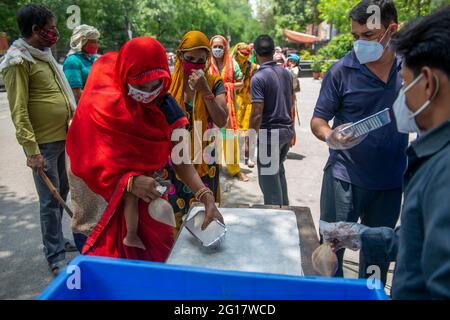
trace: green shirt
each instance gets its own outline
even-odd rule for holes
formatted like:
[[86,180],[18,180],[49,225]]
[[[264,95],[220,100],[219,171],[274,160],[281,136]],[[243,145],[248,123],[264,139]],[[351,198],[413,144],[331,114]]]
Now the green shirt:
[[72,89],[84,88],[92,66],[96,60],[96,56],[92,55],[87,55],[82,52],[78,52],[68,56],[64,62],[63,69],[67,79]]
[[[243,74],[241,70],[239,65],[235,59],[233,59],[234,73],[234,80],[238,82],[243,80]],[[220,71],[220,72],[223,77],[222,71],[223,73],[223,67]]]
[[26,61],[20,64],[8,67],[3,70],[3,75],[11,112],[12,120],[16,129],[16,136],[19,143],[24,149],[27,156],[40,154],[39,144],[48,143],[65,140],[68,128],[69,121],[72,116],[69,103],[57,81],[57,77],[51,68],[50,64],[35,58],[36,64]]

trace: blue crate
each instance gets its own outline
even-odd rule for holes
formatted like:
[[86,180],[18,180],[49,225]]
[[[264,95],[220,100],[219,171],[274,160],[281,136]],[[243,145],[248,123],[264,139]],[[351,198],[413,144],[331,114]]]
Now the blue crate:
[[180,266],[149,262],[95,257],[79,256],[72,261],[70,266],[78,266],[81,289],[69,289],[67,283],[73,283],[75,273],[69,273],[66,268],[39,296],[38,300],[220,300],[383,300],[387,299],[383,289],[368,289],[365,280],[315,277],[305,277],[217,270],[196,267]]

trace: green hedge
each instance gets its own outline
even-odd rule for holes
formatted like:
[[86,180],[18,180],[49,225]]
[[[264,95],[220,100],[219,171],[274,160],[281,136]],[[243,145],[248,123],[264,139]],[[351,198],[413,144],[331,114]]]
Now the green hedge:
[[318,51],[318,54],[323,56],[327,59],[332,60],[340,59],[345,56],[348,52],[352,50],[353,46],[353,38],[351,34],[341,34],[332,39],[327,45]]

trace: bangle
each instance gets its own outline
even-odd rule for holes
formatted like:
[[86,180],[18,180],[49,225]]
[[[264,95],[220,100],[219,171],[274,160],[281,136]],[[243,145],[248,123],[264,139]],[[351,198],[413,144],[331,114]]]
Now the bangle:
[[131,193],[132,191],[132,189],[134,181],[134,177],[132,176],[130,177],[129,178],[127,184],[127,189],[126,187],[127,192]]
[[202,199],[204,195],[209,194],[213,196],[214,196],[213,192],[208,188],[206,187],[204,187],[195,193],[195,198],[196,200],[201,202],[201,198]]
[[215,99],[215,95],[212,93],[209,94],[204,96],[203,95],[203,100],[207,102],[211,102]]

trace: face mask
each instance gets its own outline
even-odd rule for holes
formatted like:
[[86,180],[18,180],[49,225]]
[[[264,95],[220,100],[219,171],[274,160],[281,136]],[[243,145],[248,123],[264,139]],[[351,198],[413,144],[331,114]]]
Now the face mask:
[[415,119],[419,115],[429,106],[437,95],[439,91],[439,80],[436,76],[437,83],[437,87],[435,92],[432,98],[426,101],[416,112],[412,112],[408,106],[406,102],[406,93],[424,76],[421,74],[409,85],[404,89],[401,90],[398,97],[395,102],[393,108],[396,119],[398,131],[402,133],[423,133],[419,128]]
[[39,36],[42,40],[46,42],[49,47],[50,47],[56,44],[59,40],[59,34],[58,32],[53,30],[49,30],[41,29],[39,32]]
[[133,99],[138,102],[142,103],[147,104],[151,102],[157,98],[161,92],[163,87],[163,86],[162,82],[161,84],[158,88],[151,92],[142,91],[136,88],[129,84],[128,85],[129,91],[128,95]]
[[224,50],[219,48],[213,48],[212,51],[213,56],[216,58],[222,58],[224,55]]
[[387,34],[387,29],[380,42],[376,41],[358,40],[354,42],[354,50],[357,58],[361,64],[364,64],[372,62],[377,61],[381,58],[383,54],[385,49],[388,45],[388,43],[385,47],[380,43],[384,38]]
[[245,63],[245,62],[249,60],[249,56],[247,56],[241,53],[240,53],[236,55],[236,59],[239,64],[241,65]]
[[84,47],[84,51],[89,54],[93,55],[97,54],[99,46],[95,43],[89,43]]
[[206,64],[204,62],[203,64],[193,63],[183,59],[182,64],[183,67],[185,71],[188,76],[192,75],[193,71],[196,70],[202,70],[205,68]]

